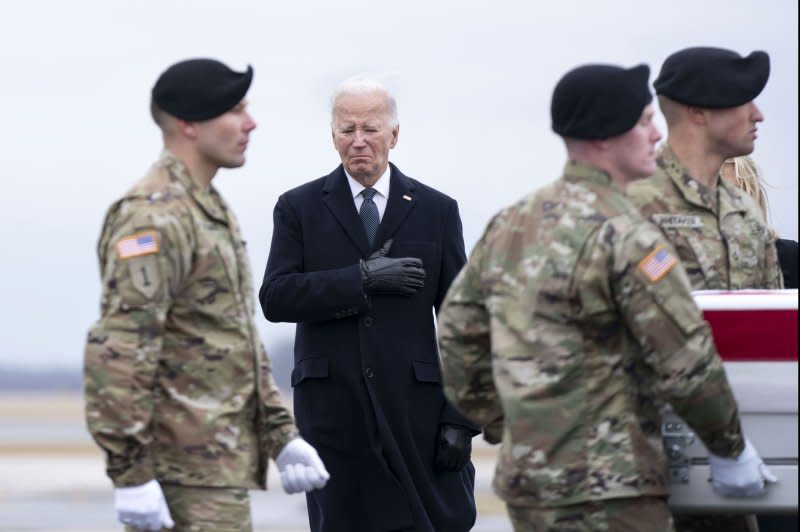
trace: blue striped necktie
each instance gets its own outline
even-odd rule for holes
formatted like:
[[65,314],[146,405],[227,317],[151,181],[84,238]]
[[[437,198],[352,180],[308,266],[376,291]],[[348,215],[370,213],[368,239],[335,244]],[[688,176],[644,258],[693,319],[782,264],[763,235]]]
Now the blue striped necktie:
[[377,191],[371,188],[365,188],[361,193],[363,200],[359,211],[359,215],[362,221],[369,244],[373,245],[377,234],[377,230],[380,222],[377,206],[372,199]]

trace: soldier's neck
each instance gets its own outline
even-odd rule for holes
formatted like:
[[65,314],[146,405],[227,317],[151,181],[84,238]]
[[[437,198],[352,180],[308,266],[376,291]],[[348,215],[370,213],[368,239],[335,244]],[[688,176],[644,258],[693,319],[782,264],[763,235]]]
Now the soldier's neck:
[[218,166],[212,164],[193,149],[192,146],[183,145],[179,143],[172,143],[166,142],[165,147],[179,159],[184,165],[193,181],[203,190],[208,189],[212,180],[217,172]]
[[687,170],[690,176],[699,182],[711,188],[715,188],[718,182],[717,178],[721,168],[723,160],[722,156],[708,152],[703,144],[693,141],[684,141],[680,138],[671,136],[667,140],[667,144],[681,163]]

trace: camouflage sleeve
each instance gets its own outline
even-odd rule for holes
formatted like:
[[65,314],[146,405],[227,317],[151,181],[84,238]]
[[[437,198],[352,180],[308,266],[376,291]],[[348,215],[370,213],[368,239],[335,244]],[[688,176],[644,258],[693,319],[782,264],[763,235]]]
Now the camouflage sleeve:
[[777,234],[767,223],[765,211],[753,197],[740,189],[733,189],[737,196],[747,211],[745,217],[751,226],[752,232],[742,236],[757,242],[755,251],[761,254],[760,259],[764,261],[758,263],[760,277],[756,277],[754,281],[755,285],[747,288],[770,289],[783,289],[783,277],[776,248]]
[[[271,361],[264,346],[261,342],[257,342],[257,353],[259,364],[257,379],[258,402],[257,427],[260,449],[263,456],[268,456],[275,458],[290,440],[297,437],[298,433],[293,416],[284,403],[278,387],[273,376]],[[253,293],[252,276],[249,261],[245,250],[241,248],[240,277],[242,281],[242,291],[248,295]],[[226,207],[228,219],[236,240],[243,242],[240,226],[233,211]],[[247,296],[248,325],[254,338],[258,338],[258,332],[253,321],[254,311],[251,300]]]
[[492,368],[489,313],[485,305],[481,282],[481,263],[486,252],[485,237],[476,246],[469,260],[452,283],[438,314],[438,332],[445,394],[452,404],[471,421],[483,428],[485,439],[491,443],[497,443],[501,440],[503,413],[493,379]]
[[261,449],[262,453],[275,459],[280,452],[289,441],[299,435],[292,415],[283,403],[278,387],[273,377],[270,362],[262,345],[262,365],[260,374],[261,410],[259,422]]
[[614,257],[613,272],[613,290],[627,326],[643,352],[643,361],[655,374],[654,383],[663,398],[671,403],[676,412],[693,428],[711,452],[723,456],[737,456],[744,444],[737,407],[709,328],[691,295],[688,277],[673,248],[664,239],[656,227],[648,223],[643,223],[619,241]]
[[162,332],[172,297],[191,261],[191,245],[186,231],[181,229],[177,218],[144,201],[130,201],[116,204],[107,215],[98,248],[102,281],[101,317],[89,331],[84,356],[84,379],[85,411],[88,428],[94,439],[106,454],[108,475],[116,486],[139,485],[155,477],[150,452],[152,414],[155,400],[153,394],[155,374],[162,346]]
[[764,283],[763,287],[769,289],[780,289],[784,288],[783,276],[778,255],[776,242],[777,236],[774,232],[770,230],[766,243],[764,254],[765,259],[764,272]]

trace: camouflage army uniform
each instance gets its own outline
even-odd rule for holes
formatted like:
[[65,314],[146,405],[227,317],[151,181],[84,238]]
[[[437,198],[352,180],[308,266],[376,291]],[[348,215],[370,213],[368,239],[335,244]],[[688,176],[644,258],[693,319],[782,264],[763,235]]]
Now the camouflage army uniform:
[[618,532],[664,532],[673,529],[673,519],[662,497],[638,497],[630,498],[608,499],[549,509],[545,511],[537,508],[519,507],[509,507],[509,516],[516,532],[595,532],[599,531]]
[[691,177],[669,147],[665,145],[657,159],[659,168],[655,176],[632,183],[626,192],[645,218],[657,224],[675,248],[689,276],[693,289],[708,289],[731,290],[753,288],[775,289],[782,288],[782,275],[778,261],[774,235],[763,221],[759,208],[749,196],[737,187],[721,179],[716,189],[705,186]]
[[230,488],[265,488],[268,457],[275,456],[297,432],[291,415],[283,406],[253,320],[253,289],[246,252],[235,217],[212,186],[204,190],[193,181],[182,163],[166,151],[148,174],[108,210],[98,247],[102,283],[101,318],[89,331],[85,354],[85,391],[87,424],[92,435],[107,456],[107,472],[116,487],[141,484],[155,478],[165,485]]
[[708,328],[690,295],[687,277],[659,230],[646,222],[606,174],[583,164],[568,163],[562,178],[501,212],[491,221],[468,262],[451,287],[439,313],[438,322],[446,396],[476,424],[496,426],[500,416],[504,417],[502,445],[494,479],[494,491],[512,507],[549,509],[611,499],[651,497],[666,498],[671,488],[660,430],[660,408],[668,400],[715,453],[729,457],[741,451],[743,444],[737,409]]
[[[720,178],[716,189],[705,185],[694,179],[666,143],[656,159],[660,170],[649,178],[634,182],[627,188],[627,194],[645,217],[657,224],[676,250],[687,271],[693,290],[779,289],[783,287],[782,274],[778,260],[774,234],[765,223],[760,209],[750,196],[737,187]],[[724,529],[728,532],[741,532],[757,530],[754,516],[676,516],[676,528],[682,532]]]
[[[171,532],[252,532],[252,520],[249,510],[249,494],[246,488],[229,488],[225,489],[215,488],[179,486],[170,484],[163,484],[163,490],[175,524]],[[129,526],[125,526],[126,532],[141,532],[141,529]]]

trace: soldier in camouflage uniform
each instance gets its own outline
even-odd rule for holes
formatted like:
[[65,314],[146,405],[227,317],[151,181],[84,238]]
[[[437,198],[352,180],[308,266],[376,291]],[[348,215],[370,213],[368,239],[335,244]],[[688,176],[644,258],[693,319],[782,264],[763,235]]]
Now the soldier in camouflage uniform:
[[268,457],[276,458],[286,491],[305,491],[323,486],[328,475],[314,449],[300,438],[291,415],[283,405],[253,320],[253,289],[245,246],[235,216],[210,183],[219,167],[241,167],[249,134],[255,127],[244,100],[253,72],[237,73],[215,60],[199,59],[177,63],[163,73],[153,88],[152,115],[164,134],[165,150],[146,176],[108,210],[97,249],[103,282],[100,320],[89,330],[85,354],[85,394],[87,427],[107,458],[107,472],[115,487],[115,503],[119,518],[130,530],[172,528],[183,530],[251,530],[248,488],[265,488]]
[[691,296],[688,280],[671,246],[655,226],[645,222],[623,192],[627,182],[655,171],[654,146],[660,136],[652,121],[647,65],[626,69],[604,65],[588,65],[569,72],[555,87],[552,104],[553,129],[564,138],[570,159],[560,179],[495,215],[447,295],[438,317],[445,392],[454,405],[497,440],[500,425],[502,444],[494,480],[494,490],[506,503],[516,531],[673,530],[667,503],[670,481],[660,431],[661,407],[669,401],[730,471],[714,466],[714,485],[720,492],[742,494],[764,492],[759,456],[742,435],[737,408],[709,330]]
[[[658,170],[653,176],[633,183],[627,189],[628,195],[644,216],[658,226],[676,250],[689,276],[693,290],[779,289],[784,285],[777,253],[775,233],[769,229],[757,203],[747,193],[720,177],[722,163],[729,158],[753,152],[757,123],[763,121],[763,116],[753,101],[763,89],[769,76],[769,56],[759,50],[744,58],[732,51],[718,48],[696,47],[678,51],[666,59],[654,84],[668,128],[668,137],[657,158]],[[752,532],[758,529],[754,515],[742,516],[676,516],[676,528],[681,532],[718,530]]]
[[654,85],[668,126],[668,139],[657,158],[658,170],[652,177],[635,182],[628,187],[628,195],[646,218],[657,224],[675,248],[688,273],[693,290],[714,289],[729,290],[753,288],[782,289],[782,277],[775,245],[775,236],[764,222],[758,206],[746,193],[718,176],[724,160],[753,152],[756,124],[764,119],[753,100],[765,86],[769,73],[769,58],[765,52],[754,52],[745,59],[731,51],[714,48],[689,48],[675,53],[666,60]]

